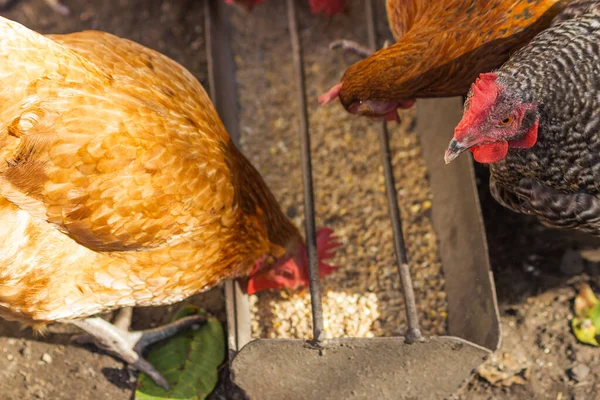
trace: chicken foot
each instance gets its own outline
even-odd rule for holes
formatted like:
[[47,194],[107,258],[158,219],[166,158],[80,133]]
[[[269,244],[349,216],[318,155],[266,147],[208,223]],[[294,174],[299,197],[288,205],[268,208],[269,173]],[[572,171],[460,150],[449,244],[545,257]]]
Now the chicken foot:
[[127,331],[130,330],[133,313],[133,307],[126,307],[119,310],[112,323],[117,328]]
[[329,47],[330,51],[335,49],[340,48],[345,51],[353,53],[363,58],[369,57],[373,52],[372,50],[364,46],[363,46],[356,42],[344,39],[340,39],[330,43]]
[[[374,53],[374,51],[353,41],[344,39],[340,39],[330,43],[329,47],[330,51],[335,49],[340,48],[345,51],[353,53],[363,58],[367,58]],[[390,42],[386,40],[383,47],[385,48],[389,46]]]
[[[64,16],[68,16],[70,13],[70,9],[58,0],[44,0],[52,10]],[[5,11],[11,8],[18,0],[0,0],[0,11]]]
[[89,335],[79,335],[73,339],[79,344],[92,343],[102,350],[126,362],[129,366],[150,376],[155,383],[168,390],[168,384],[166,380],[143,356],[143,352],[150,346],[174,335],[185,329],[205,322],[206,318],[200,315],[186,317],[165,325],[155,328],[142,331],[129,331],[128,329],[131,319],[132,308],[124,308],[119,314],[113,323],[98,317],[92,317],[82,320],[70,322],[85,331]]

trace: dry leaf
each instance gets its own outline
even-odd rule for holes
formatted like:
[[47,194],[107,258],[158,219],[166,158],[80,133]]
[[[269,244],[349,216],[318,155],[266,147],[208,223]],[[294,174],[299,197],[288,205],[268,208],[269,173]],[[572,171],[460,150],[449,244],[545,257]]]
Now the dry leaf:
[[509,353],[503,353],[501,357],[495,355],[485,363],[479,367],[478,372],[479,376],[494,386],[501,387],[508,387],[514,384],[523,385],[527,384],[530,377],[530,367],[527,361],[518,362],[514,360],[513,356]]

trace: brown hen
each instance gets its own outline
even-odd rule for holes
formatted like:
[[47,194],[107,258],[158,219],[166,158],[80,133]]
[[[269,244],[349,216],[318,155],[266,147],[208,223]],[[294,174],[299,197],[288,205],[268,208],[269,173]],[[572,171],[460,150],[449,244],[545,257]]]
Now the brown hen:
[[[308,278],[304,243],[296,227],[287,219],[259,174],[233,144],[202,86],[187,70],[169,58],[133,42],[98,31],[43,36],[7,19],[0,18],[0,185],[0,316],[39,327],[54,321],[74,323],[99,340],[101,346],[149,374],[164,387],[167,382],[140,356],[143,347],[199,320],[194,318],[151,332],[128,332],[92,315],[125,306],[152,306],[173,303],[209,288],[226,279],[250,276],[249,291],[306,285]],[[329,258],[337,244],[329,229],[318,232],[319,256]],[[335,268],[321,262],[321,274],[329,273]]]
[[481,73],[498,67],[507,60],[511,52],[526,44],[539,32],[549,26],[552,20],[572,0],[387,0],[386,6],[389,25],[397,42],[372,54],[369,50],[347,41],[336,43],[367,57],[348,67],[341,82],[318,99],[324,105],[338,97],[345,108],[350,113],[374,117],[383,117],[387,120],[397,120],[397,108],[407,108],[412,106],[416,98],[448,97],[466,94],[472,81]]

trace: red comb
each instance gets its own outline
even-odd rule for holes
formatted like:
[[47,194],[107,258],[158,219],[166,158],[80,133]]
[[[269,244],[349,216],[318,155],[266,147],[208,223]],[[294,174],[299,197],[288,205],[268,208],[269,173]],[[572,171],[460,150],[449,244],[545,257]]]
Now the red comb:
[[[338,267],[325,263],[324,261],[335,256],[335,249],[336,249],[343,245],[338,240],[339,238],[333,234],[333,230],[324,226],[316,231],[317,256],[318,260],[319,276],[321,278],[330,274],[335,271]],[[302,254],[304,267],[302,269],[304,285],[308,285],[309,278],[308,277],[308,262],[306,250]]]
[[[498,75],[491,73],[482,73],[471,86],[473,93],[469,101],[469,107],[462,119],[455,129],[455,134],[466,130],[481,114],[489,109],[496,101],[498,93],[498,87],[495,81],[498,77]],[[456,140],[461,140],[460,135],[455,135]]]
[[309,2],[312,13],[316,14],[322,11],[328,16],[331,16],[337,13],[343,12],[345,8],[345,0],[310,0]]
[[328,259],[329,259],[335,256],[335,249],[339,248],[343,244],[338,241],[339,238],[333,234],[333,230],[329,228],[324,227],[317,230],[316,234],[317,250],[319,262]]
[[[247,285],[247,293],[252,294],[262,290],[287,287],[294,288],[309,285],[307,252],[305,246],[301,245],[300,253],[297,259],[293,257],[284,260],[280,263],[276,263],[267,270],[261,270],[265,257],[261,257],[256,261],[254,269],[249,275],[249,279]],[[319,277],[322,278],[330,274],[335,271],[338,267],[326,263],[323,261],[334,257],[336,249],[342,245],[331,229],[327,228],[322,228],[316,231],[316,237]]]
[[318,100],[321,105],[325,105],[329,103],[339,96],[340,91],[343,83],[339,83],[331,88],[329,91],[323,94],[318,97]]
[[498,77],[498,75],[491,73],[482,73],[476,80],[472,85],[473,90],[475,95],[479,95],[479,94],[488,92],[491,90],[495,90],[496,86],[495,81]]

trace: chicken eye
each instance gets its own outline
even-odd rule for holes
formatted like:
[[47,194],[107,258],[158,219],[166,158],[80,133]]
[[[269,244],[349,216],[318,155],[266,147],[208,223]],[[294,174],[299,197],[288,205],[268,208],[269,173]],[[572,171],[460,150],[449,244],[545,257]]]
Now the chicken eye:
[[503,120],[500,123],[501,126],[505,126],[511,124],[513,122],[514,118],[512,115],[510,115]]

